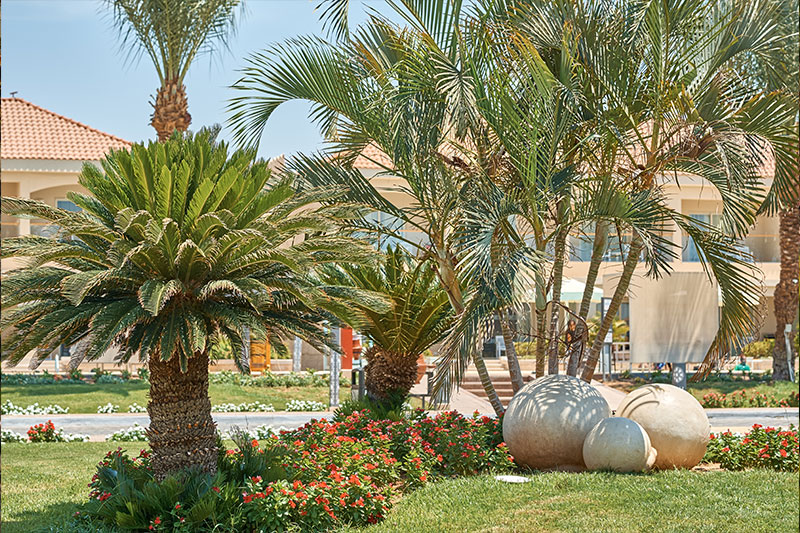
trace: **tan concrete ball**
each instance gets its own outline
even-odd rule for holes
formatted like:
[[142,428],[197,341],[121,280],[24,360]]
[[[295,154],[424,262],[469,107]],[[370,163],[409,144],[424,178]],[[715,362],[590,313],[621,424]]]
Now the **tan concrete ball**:
[[583,442],[589,431],[601,420],[610,416],[610,408],[603,396],[592,386],[578,378],[562,375],[550,375],[538,379],[524,386],[512,399],[505,413],[503,421],[503,437],[517,463],[536,469],[558,468],[579,471],[585,467],[583,460]]
[[617,410],[616,415],[634,420],[644,428],[650,438],[651,444],[658,452],[654,467],[659,469],[680,468],[692,468],[700,462],[705,453],[710,432],[710,426],[707,415],[698,401],[689,393],[677,387],[666,384],[651,384],[633,391],[624,398]]
[[641,472],[648,469],[648,461],[651,457],[653,449],[646,431],[639,424],[632,420],[620,417],[611,417],[602,420],[588,433],[583,445],[583,458],[588,469],[595,470],[611,470],[619,472]]

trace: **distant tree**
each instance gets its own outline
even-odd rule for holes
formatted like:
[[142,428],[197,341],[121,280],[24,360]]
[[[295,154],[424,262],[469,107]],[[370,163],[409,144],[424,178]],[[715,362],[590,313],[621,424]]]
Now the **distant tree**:
[[228,36],[234,31],[235,9],[243,0],[104,0],[112,10],[113,24],[119,33],[122,47],[132,55],[146,54],[155,67],[160,81],[160,86],[153,102],[153,112],[150,123],[156,131],[160,141],[166,141],[175,130],[185,132],[191,123],[184,80],[193,61],[199,54],[215,52],[217,45],[226,45]]

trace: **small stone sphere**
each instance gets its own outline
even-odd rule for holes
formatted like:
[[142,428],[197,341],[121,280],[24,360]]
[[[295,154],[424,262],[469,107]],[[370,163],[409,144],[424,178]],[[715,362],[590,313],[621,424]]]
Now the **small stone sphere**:
[[649,437],[645,430],[637,423],[630,419],[619,417],[611,417],[602,420],[588,433],[583,445],[583,459],[588,469],[595,470],[611,470],[619,472],[641,472],[647,470],[653,464],[648,465],[648,460],[655,460]]
[[510,452],[518,464],[537,469],[581,470],[585,468],[582,450],[586,435],[599,421],[610,416],[610,408],[603,396],[591,385],[577,378],[564,375],[548,375],[527,384],[513,397],[503,418],[503,435]]
[[651,444],[658,452],[654,467],[658,469],[683,468],[692,468],[700,462],[705,454],[710,432],[710,426],[708,418],[700,403],[689,393],[677,387],[667,384],[651,384],[633,391],[624,398],[617,410],[617,415],[631,419],[643,427],[650,438]]

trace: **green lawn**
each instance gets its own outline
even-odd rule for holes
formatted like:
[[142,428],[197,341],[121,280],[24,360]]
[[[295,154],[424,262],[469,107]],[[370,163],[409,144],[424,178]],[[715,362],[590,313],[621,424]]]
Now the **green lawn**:
[[719,394],[729,394],[736,391],[745,390],[749,393],[757,392],[778,397],[785,397],[791,392],[797,392],[797,384],[787,381],[770,382],[742,381],[735,382],[719,381],[710,382],[689,383],[688,391],[700,401],[704,395],[713,392]]
[[[96,413],[97,407],[110,402],[120,406],[120,412],[126,412],[129,405],[133,403],[146,406],[149,383],[138,380],[120,384],[65,384],[43,385],[3,385],[0,394],[0,401],[9,400],[16,405],[24,407],[37,402],[41,405],[57,404],[69,408],[69,413]],[[329,397],[327,386],[319,387],[248,387],[231,384],[212,384],[208,385],[212,404],[252,402],[260,402],[273,405],[276,410],[283,410],[288,400],[316,400],[327,404]],[[342,398],[349,397],[349,387],[342,387]]]
[[[453,480],[433,484],[404,497],[381,525],[365,528],[369,532],[417,532],[472,531],[517,532],[538,531],[589,532],[600,531],[633,532],[647,531],[670,532],[700,531],[707,532],[781,532],[798,530],[798,474],[752,471],[748,472],[664,472],[651,475],[587,474],[550,473],[533,475],[534,482],[522,485],[499,483],[489,476]],[[112,443],[51,443],[47,444],[3,444],[2,450],[2,533],[29,532],[69,516],[77,504],[86,500],[88,482],[97,461],[109,450],[116,446]],[[131,443],[122,447],[136,453],[142,443]]]
[[727,532],[772,533],[798,531],[798,475],[765,471],[735,472],[699,472],[671,471],[648,475],[627,475],[603,473],[551,473],[535,475],[532,482],[524,484],[501,483],[488,476],[452,480],[430,485],[402,499],[381,525],[358,530],[371,533],[392,532],[529,532],[540,531],[573,533],[582,532]]

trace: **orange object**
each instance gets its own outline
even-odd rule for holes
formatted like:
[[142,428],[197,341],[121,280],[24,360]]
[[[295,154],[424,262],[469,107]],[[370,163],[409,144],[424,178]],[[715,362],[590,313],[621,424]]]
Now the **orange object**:
[[352,370],[354,353],[353,346],[353,332],[351,328],[340,328],[340,343],[342,351],[341,368],[343,370]]
[[267,340],[263,340],[251,339],[250,344],[250,369],[251,373],[261,373],[271,371],[271,346]]

